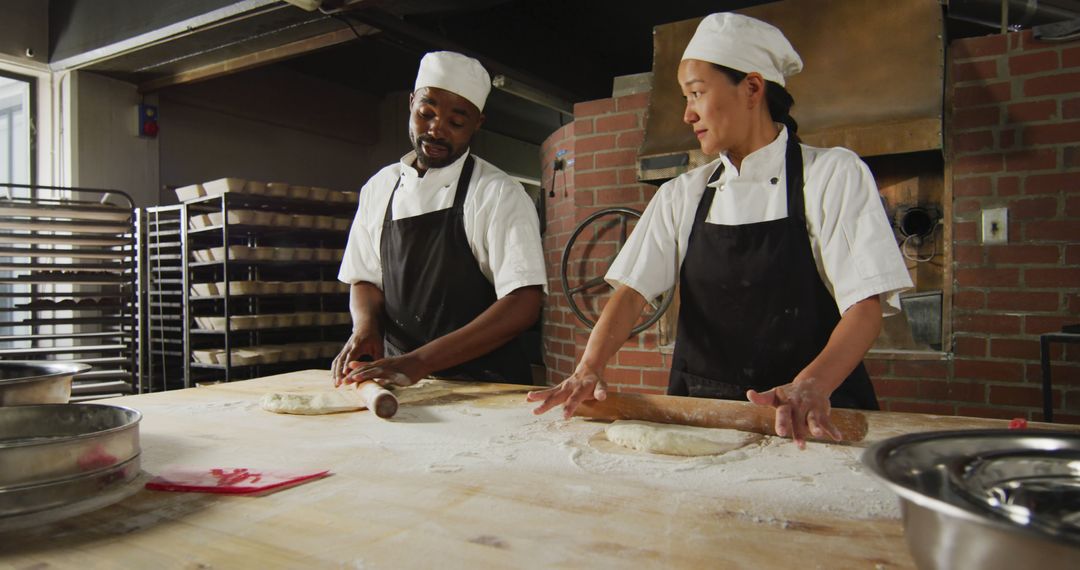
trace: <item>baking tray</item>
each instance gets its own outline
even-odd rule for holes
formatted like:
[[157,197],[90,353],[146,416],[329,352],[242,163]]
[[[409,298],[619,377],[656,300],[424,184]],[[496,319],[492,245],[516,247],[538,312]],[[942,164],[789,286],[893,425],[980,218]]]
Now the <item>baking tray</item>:
[[124,234],[132,231],[131,224],[114,224],[58,221],[6,221],[0,218],[0,229],[23,231],[67,232],[87,234],[99,234],[103,233],[114,234]]
[[41,244],[87,246],[133,246],[134,240],[127,237],[120,237],[108,234],[88,235],[84,236],[74,235],[14,234],[0,231],[0,244],[15,244],[19,245],[32,244]]
[[68,207],[45,204],[19,203],[0,203],[0,217],[22,217],[102,221],[119,221],[126,222],[132,220],[132,209],[116,207],[90,207],[86,206]]

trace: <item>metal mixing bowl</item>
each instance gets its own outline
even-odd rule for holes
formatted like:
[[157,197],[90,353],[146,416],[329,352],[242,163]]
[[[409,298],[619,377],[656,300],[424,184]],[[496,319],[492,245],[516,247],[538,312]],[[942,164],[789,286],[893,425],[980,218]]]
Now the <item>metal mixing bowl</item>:
[[979,570],[1030,568],[1045,570],[1080,568],[1080,433],[1027,430],[969,430],[911,434],[877,442],[863,454],[863,463],[900,497],[906,536],[912,556],[920,569]]
[[45,361],[0,361],[0,406],[64,403],[69,401],[73,376],[86,371],[92,368],[86,364]]

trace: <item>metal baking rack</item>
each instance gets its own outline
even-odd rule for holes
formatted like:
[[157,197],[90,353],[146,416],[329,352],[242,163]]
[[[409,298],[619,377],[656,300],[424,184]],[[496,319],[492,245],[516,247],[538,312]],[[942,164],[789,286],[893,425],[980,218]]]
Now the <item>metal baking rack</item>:
[[137,320],[137,256],[134,205],[129,195],[113,190],[35,185],[0,184],[0,358],[10,360],[58,360],[90,364],[92,369],[75,377],[72,390],[72,402],[138,392],[135,336]]
[[185,297],[183,293],[184,276],[183,247],[185,221],[183,206],[166,206],[138,210],[137,215],[141,243],[139,248],[142,270],[140,274],[140,330],[139,341],[142,376],[141,381],[146,391],[154,392],[190,386],[185,379],[184,327],[183,322]]
[[[237,292],[236,282],[318,281],[335,283],[340,258],[287,260],[264,255],[283,248],[344,249],[348,226],[335,228],[290,227],[279,223],[239,223],[234,220],[236,212],[256,212],[292,216],[329,216],[350,221],[355,208],[353,203],[320,201],[233,192],[193,199],[179,205],[148,208],[145,212],[145,250],[157,256],[147,258],[148,323],[146,343],[148,356],[158,362],[146,364],[154,390],[193,386],[203,382],[229,381],[310,368],[328,367],[332,357],[321,354],[270,362],[234,357],[234,352],[264,346],[286,346],[299,340],[345,343],[350,323],[241,327],[237,319],[298,312],[348,312],[348,290],[309,292]],[[196,353],[205,355],[207,351],[220,351],[217,363],[196,360]],[[195,253],[219,248],[221,258],[199,259]],[[237,247],[259,254],[259,259],[234,255]],[[197,291],[196,287],[217,284],[218,292]],[[217,223],[205,223],[209,214],[221,217]],[[221,326],[212,328],[203,325],[211,319]]]

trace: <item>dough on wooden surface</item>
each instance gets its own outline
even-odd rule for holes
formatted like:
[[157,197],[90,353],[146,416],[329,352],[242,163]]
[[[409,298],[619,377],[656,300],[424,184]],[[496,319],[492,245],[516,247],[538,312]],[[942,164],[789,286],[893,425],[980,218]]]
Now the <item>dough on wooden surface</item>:
[[308,415],[316,415],[358,410],[364,407],[355,391],[337,390],[310,393],[269,393],[264,395],[259,402],[261,408],[274,413]]
[[606,438],[613,443],[641,451],[671,455],[688,456],[715,455],[731,451],[761,440],[763,435],[731,429],[714,429],[631,420],[618,420],[609,425],[605,431]]

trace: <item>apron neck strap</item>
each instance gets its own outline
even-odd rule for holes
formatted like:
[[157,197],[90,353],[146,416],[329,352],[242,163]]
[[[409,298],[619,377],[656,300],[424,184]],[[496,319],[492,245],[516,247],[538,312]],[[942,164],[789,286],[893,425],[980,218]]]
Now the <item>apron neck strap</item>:
[[703,223],[707,217],[715,192],[715,187],[709,186],[718,180],[725,170],[725,165],[722,161],[710,176],[706,184],[705,190],[700,201],[695,216],[695,225],[699,225]]
[[785,155],[786,167],[786,184],[788,211],[789,217],[793,216],[805,225],[805,212],[803,188],[804,184],[803,159],[800,144],[796,141],[794,136],[789,136]]
[[471,153],[466,158],[459,176],[453,206],[457,210],[461,210],[468,191],[468,187],[471,179],[475,161]]
[[385,224],[391,222],[393,219],[392,212],[394,199],[397,190],[400,186],[401,181],[402,177],[399,176],[390,195],[389,200],[387,207],[385,211],[383,223]]

